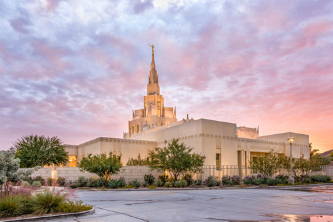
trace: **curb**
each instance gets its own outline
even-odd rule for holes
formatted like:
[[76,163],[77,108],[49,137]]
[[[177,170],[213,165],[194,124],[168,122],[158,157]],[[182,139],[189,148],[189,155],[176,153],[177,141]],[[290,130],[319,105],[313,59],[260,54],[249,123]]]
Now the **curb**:
[[153,189],[145,188],[141,188],[137,189],[133,188],[113,189],[104,188],[106,189],[87,188],[76,188],[77,190],[84,191],[113,191],[117,192],[132,191],[172,191],[193,190],[219,190],[246,189],[267,189],[286,190],[290,190],[300,188],[309,188],[328,185],[333,185],[333,183],[320,183],[316,184],[312,184],[294,185],[272,186],[265,185],[263,186],[258,186],[254,185],[250,186],[242,186],[244,187],[236,186],[228,186],[202,187],[198,187],[178,188],[168,188],[158,187]]
[[66,213],[51,215],[37,216],[29,217],[23,218],[25,217],[21,217],[10,219],[0,220],[0,222],[16,222],[25,221],[23,222],[30,221],[36,221],[44,219],[51,219],[64,217],[77,216],[81,216],[85,215],[92,214],[95,212],[95,208],[94,207],[91,209],[86,211],[71,213]]

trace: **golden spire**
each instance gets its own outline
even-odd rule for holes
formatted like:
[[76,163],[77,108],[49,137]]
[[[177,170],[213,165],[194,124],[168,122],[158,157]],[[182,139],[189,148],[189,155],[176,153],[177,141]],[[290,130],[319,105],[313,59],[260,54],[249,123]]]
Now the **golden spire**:
[[154,50],[154,45],[150,45],[150,46],[152,50],[152,58],[150,67],[149,78],[147,89],[148,92],[147,93],[151,95],[152,94],[158,94],[160,93],[158,81],[158,76],[155,65]]

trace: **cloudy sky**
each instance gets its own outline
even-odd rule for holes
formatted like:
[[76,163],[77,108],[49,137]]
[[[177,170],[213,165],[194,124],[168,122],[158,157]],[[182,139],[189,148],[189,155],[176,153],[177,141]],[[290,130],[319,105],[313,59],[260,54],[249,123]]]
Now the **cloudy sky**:
[[155,44],[157,67],[160,79],[161,92],[165,97],[166,105],[177,106],[178,119],[182,119],[188,112],[193,118],[207,118],[236,123],[240,126],[259,127],[261,135],[290,131],[308,134],[315,146],[325,150],[333,147],[333,0],[327,0],[215,0],[144,0],[94,0],[28,0],[1,0],[0,8],[0,149],[8,148],[21,136],[32,134],[57,135],[66,143],[75,144],[100,136],[119,137],[127,130],[127,122],[131,116],[131,110],[143,107],[143,99],[148,76],[150,57],[149,44]]

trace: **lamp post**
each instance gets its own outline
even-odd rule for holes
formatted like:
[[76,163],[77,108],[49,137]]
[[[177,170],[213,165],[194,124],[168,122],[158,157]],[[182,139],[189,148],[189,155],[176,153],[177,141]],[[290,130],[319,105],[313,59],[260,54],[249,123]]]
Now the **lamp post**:
[[290,151],[290,157],[289,155],[290,160],[290,164],[291,178],[291,182],[294,183],[294,178],[292,172],[293,163],[292,150],[292,145],[295,141],[294,137],[289,137],[288,140]]

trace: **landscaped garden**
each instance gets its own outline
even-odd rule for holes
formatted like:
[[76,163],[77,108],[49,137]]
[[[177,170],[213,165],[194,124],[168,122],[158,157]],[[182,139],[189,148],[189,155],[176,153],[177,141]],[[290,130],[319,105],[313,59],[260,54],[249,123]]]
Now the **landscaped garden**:
[[[64,149],[56,138],[33,137],[29,137],[19,141],[22,149],[13,149],[6,151],[0,151],[0,218],[10,218],[19,216],[28,217],[43,215],[55,215],[59,214],[83,212],[91,210],[92,206],[83,204],[81,201],[73,201],[69,199],[70,193],[65,189],[56,189],[55,187],[45,186],[46,185],[53,185],[57,182],[60,185],[65,185],[65,183],[61,183],[62,179],[60,178],[56,181],[51,178],[45,181],[41,176],[32,178],[31,174],[39,167],[28,170],[23,170],[18,167],[23,166],[39,166],[35,162],[43,159],[43,155],[47,156],[47,153],[52,153],[52,150],[59,155],[51,155],[51,158],[45,158],[41,164],[55,164],[66,161]],[[44,147],[45,152],[41,152],[33,158],[32,156],[33,152],[28,153],[26,149],[30,145],[34,144],[35,150],[39,147],[35,144],[43,144],[38,148]],[[16,158],[17,156],[21,156],[21,158]]]

